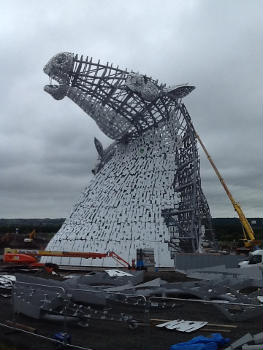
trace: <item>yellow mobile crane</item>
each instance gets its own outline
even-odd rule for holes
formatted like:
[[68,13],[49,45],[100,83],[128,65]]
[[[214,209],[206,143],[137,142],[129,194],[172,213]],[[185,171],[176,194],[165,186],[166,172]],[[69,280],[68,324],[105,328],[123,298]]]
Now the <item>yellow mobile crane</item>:
[[196,131],[194,130],[196,136],[208,159],[216,173],[216,174],[219,179],[229,198],[233,206],[239,217],[240,221],[242,225],[244,238],[242,240],[244,245],[244,249],[239,249],[239,251],[247,251],[247,252],[254,247],[261,244],[261,240],[256,240],[255,237],[254,232],[252,228],[244,214],[239,204],[234,199],[227,186],[208,152],[202,141]]

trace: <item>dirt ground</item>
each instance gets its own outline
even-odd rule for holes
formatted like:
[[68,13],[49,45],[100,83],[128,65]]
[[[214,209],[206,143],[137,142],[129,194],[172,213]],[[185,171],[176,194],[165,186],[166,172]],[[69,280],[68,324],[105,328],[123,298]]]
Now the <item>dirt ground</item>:
[[[108,321],[103,321],[91,320],[88,327],[83,328],[76,324],[66,324],[66,331],[72,335],[72,344],[95,350],[168,350],[171,345],[180,342],[187,341],[198,335],[210,336],[213,333],[220,333],[232,342],[249,332],[253,335],[262,331],[262,326],[258,319],[252,319],[244,322],[232,323],[225,318],[213,305],[208,305],[199,303],[183,301],[177,301],[174,308],[170,308],[160,311],[152,310],[146,313],[141,309],[128,306],[119,310],[131,314],[143,324],[134,330],[128,328],[127,324]],[[56,345],[30,335],[0,327],[0,349],[28,350],[45,349],[56,349]],[[214,324],[233,325],[238,327],[219,327],[209,326],[215,331],[205,331],[203,328],[198,331],[190,333],[184,333],[150,326],[150,321],[152,318],[169,320],[178,319],[204,321]],[[64,323],[55,323],[40,320],[36,320],[20,315],[15,315],[15,321],[31,327],[36,328],[38,333],[52,338],[55,333],[64,330]],[[148,273],[145,273],[145,281],[159,277],[170,282],[183,282],[189,279],[182,274],[173,271]],[[10,299],[6,298],[0,297],[0,322],[4,323],[8,320],[14,320]],[[229,332],[216,331],[221,328]]]

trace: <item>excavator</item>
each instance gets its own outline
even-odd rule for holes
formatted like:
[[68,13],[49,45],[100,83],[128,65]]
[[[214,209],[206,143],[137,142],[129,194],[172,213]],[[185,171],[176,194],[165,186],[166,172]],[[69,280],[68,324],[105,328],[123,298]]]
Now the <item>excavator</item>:
[[24,238],[24,242],[27,243],[31,243],[35,238],[36,240],[37,234],[37,233],[35,229],[34,229],[29,233],[28,237]]
[[80,252],[58,251],[35,250],[21,249],[17,249],[5,248],[3,256],[3,262],[7,264],[11,264],[14,266],[24,266],[28,268],[44,268],[47,272],[51,272],[53,268],[56,268],[55,264],[48,263],[44,264],[39,262],[38,259],[43,256],[56,257],[84,258],[87,259],[100,259],[109,257],[113,259],[119,263],[124,267],[130,269],[132,268],[129,263],[122,258],[117,254],[115,252],[111,251],[105,253],[89,252]]
[[233,206],[239,217],[242,226],[243,232],[243,239],[241,239],[243,246],[239,248],[236,249],[236,252],[240,254],[240,253],[244,253],[248,254],[255,247],[261,245],[262,241],[258,240],[255,239],[255,235],[253,230],[245,215],[244,214],[242,209],[239,203],[235,201],[224,180],[218,170],[214,162],[209,154],[200,137],[194,129],[196,137],[204,151],[217,176],[223,187]]

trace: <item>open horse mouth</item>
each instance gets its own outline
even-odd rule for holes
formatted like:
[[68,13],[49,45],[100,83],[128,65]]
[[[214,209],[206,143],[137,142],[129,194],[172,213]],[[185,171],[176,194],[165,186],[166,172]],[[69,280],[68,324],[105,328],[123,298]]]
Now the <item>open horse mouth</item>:
[[51,95],[51,96],[57,100],[61,100],[62,99],[67,95],[68,88],[66,85],[60,84],[62,85],[56,84],[49,84],[44,86],[44,91],[45,91]]

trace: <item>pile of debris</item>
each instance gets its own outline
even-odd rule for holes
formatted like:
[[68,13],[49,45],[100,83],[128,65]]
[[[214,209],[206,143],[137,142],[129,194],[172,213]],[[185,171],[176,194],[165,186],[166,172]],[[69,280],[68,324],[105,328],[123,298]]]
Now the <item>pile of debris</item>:
[[61,281],[56,279],[49,279],[23,274],[16,274],[16,279],[13,283],[13,302],[14,312],[21,313],[31,317],[39,319],[65,315],[69,317],[74,317],[83,324],[90,318],[113,319],[122,322],[124,321],[134,325],[142,320],[134,320],[132,316],[122,314],[116,315],[115,309],[126,305],[140,307],[142,312],[150,308],[158,308],[175,307],[175,302],[180,300],[205,303],[210,303],[230,321],[241,321],[259,317],[263,308],[259,298],[263,296],[261,281],[250,279],[237,280],[228,278],[222,280],[179,282],[169,283],[159,278],[143,283],[143,271],[126,272],[115,270],[108,270],[100,272],[93,272],[89,274],[72,276]]
[[249,350],[262,350],[263,348],[263,332],[259,333],[254,335],[254,336],[249,333],[246,334],[239,339],[234,342],[228,347],[224,350],[232,350],[236,349]]
[[[10,297],[13,315],[21,314],[36,320],[61,322],[63,324],[74,324],[78,328],[97,324],[97,321],[112,321],[124,324],[133,330],[139,327],[148,327],[153,326],[158,333],[164,330],[171,333],[175,332],[185,334],[201,331],[214,333],[221,332],[231,335],[239,325],[233,323],[256,319],[260,316],[262,309],[262,282],[258,279],[237,279],[229,278],[206,280],[195,280],[183,282],[168,282],[160,278],[144,282],[144,271],[121,271],[112,269],[79,275],[57,276],[39,276],[31,274],[17,273],[13,276],[4,275],[0,276],[1,296]],[[215,314],[220,314],[216,323],[212,317],[199,317],[197,312],[193,318],[189,311],[197,306],[206,304],[215,309]],[[229,349],[238,348],[235,341]],[[190,308],[185,307],[190,303]]]

